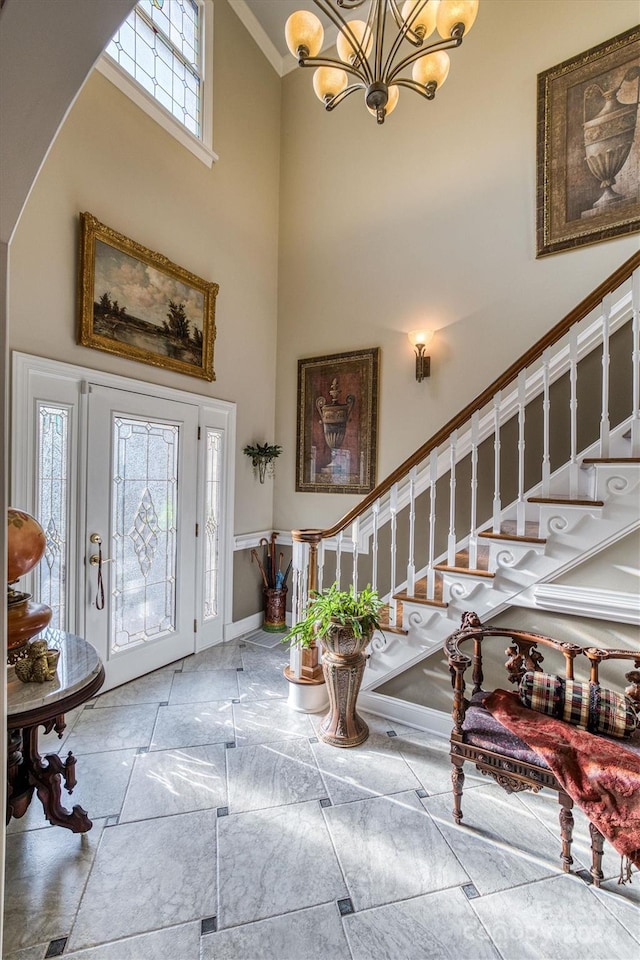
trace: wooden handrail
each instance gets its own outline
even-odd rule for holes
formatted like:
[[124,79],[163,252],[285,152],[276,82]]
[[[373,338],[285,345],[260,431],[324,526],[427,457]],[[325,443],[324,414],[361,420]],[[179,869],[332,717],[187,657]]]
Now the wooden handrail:
[[640,252],[632,256],[595,289],[480,394],[447,423],[379,484],[358,504],[332,526],[323,530],[293,531],[293,539],[298,541],[317,542],[337,534],[361,515],[396,483],[405,477],[411,469],[426,458],[428,454],[446,440],[452,432],[465,424],[475,412],[481,410],[496,394],[514,381],[519,373],[540,357],[546,349],[562,338],[574,324],[580,321],[599,305],[605,296],[626,281],[640,265]]

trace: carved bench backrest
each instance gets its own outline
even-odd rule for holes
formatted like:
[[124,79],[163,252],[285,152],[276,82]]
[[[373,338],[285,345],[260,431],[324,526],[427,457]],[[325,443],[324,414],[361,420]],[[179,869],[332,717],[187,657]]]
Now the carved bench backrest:
[[[566,679],[574,679],[574,662],[577,657],[586,657],[590,664],[590,680],[599,684],[599,664],[607,660],[631,660],[635,668],[624,675],[629,684],[625,691],[640,712],[640,652],[591,647],[586,648],[574,643],[516,629],[496,627],[481,622],[477,614],[469,612],[463,615],[461,628],[449,636],[445,643],[454,694],[453,716],[455,733],[460,735],[468,703],[464,696],[466,687],[465,672],[472,664],[473,693],[480,692],[483,683],[482,648],[483,640],[490,637],[505,637],[509,642],[505,652],[507,658],[505,666],[510,683],[517,685],[526,671],[541,671],[544,658],[542,650],[548,648],[559,651],[564,657]],[[473,641],[473,652],[466,652],[461,646]]]

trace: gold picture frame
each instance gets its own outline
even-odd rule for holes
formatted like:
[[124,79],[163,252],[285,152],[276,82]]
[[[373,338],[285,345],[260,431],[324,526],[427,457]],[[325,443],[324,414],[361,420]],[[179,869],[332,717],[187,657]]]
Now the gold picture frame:
[[78,343],[119,356],[210,381],[214,381],[215,306],[219,285],[200,278],[158,253],[154,252],[103,224],[90,213],[84,212],[80,216]]
[[635,27],[538,75],[537,126],[537,257],[633,233],[640,229],[640,133],[638,121],[638,105],[640,101],[640,29]]
[[298,360],[296,492],[314,492],[366,494],[374,488],[376,480],[377,435],[380,348],[372,348],[340,354]]

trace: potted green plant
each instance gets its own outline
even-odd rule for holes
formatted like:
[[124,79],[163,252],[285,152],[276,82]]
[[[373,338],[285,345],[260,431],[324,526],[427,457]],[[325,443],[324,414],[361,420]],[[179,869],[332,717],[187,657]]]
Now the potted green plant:
[[367,725],[356,712],[355,705],[366,663],[365,650],[375,629],[379,629],[383,602],[370,584],[357,594],[352,584],[347,591],[340,590],[335,582],[326,590],[312,592],[304,619],[294,626],[282,641],[310,648],[318,640],[323,650],[322,666],[330,701],[330,713],[323,719],[319,732],[320,739],[335,746],[346,747],[357,746],[366,740],[369,732]]
[[246,445],[243,450],[243,453],[251,458],[254,473],[259,477],[260,483],[264,483],[265,477],[268,469],[269,476],[274,477],[275,467],[274,460],[282,453],[282,449],[281,445],[264,443],[264,444],[257,443],[252,445]]

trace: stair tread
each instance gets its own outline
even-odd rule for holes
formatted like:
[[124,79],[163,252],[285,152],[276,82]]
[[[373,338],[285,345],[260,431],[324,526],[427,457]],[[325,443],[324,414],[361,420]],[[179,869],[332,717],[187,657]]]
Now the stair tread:
[[556,495],[552,497],[528,497],[528,502],[534,503],[561,504],[583,506],[604,506],[604,501],[585,498],[572,498],[567,496]]
[[539,524],[535,521],[525,521],[525,532],[521,535],[517,534],[517,523],[514,519],[502,522],[499,532],[487,531],[480,532],[478,536],[486,539],[509,540],[542,544],[546,543],[546,539],[538,537],[539,529]]
[[394,595],[394,599],[401,601],[416,603],[421,605],[434,606],[441,608],[446,608],[449,604],[441,600],[435,599],[431,600],[426,598],[426,596],[417,595],[417,594],[410,595],[405,592]]
[[427,578],[423,577],[415,582],[413,595],[404,590],[394,595],[394,599],[401,601],[406,601],[428,606],[435,606],[441,608],[445,608],[449,605],[442,600],[443,588],[443,579],[440,574],[436,574],[434,585],[434,595],[433,599],[427,599]]
[[434,569],[445,572],[452,572],[457,574],[472,575],[487,578],[494,578],[495,574],[485,569],[475,568],[470,568],[463,566],[450,566],[446,564],[435,565]]
[[468,575],[474,575],[492,579],[494,575],[489,569],[490,550],[488,546],[481,545],[477,551],[477,559],[476,566],[472,568],[469,567],[469,550],[464,550],[456,553],[454,565],[450,565],[445,562],[434,566],[434,569],[438,571],[460,573]]
[[486,539],[505,540],[530,543],[545,544],[547,539],[532,536],[522,535],[517,535],[516,533],[502,532],[496,533],[487,531],[485,532],[481,532],[478,536]]
[[395,634],[404,636],[408,635],[408,630],[397,626],[393,626],[387,622],[381,621],[379,628],[382,632],[387,632]]

